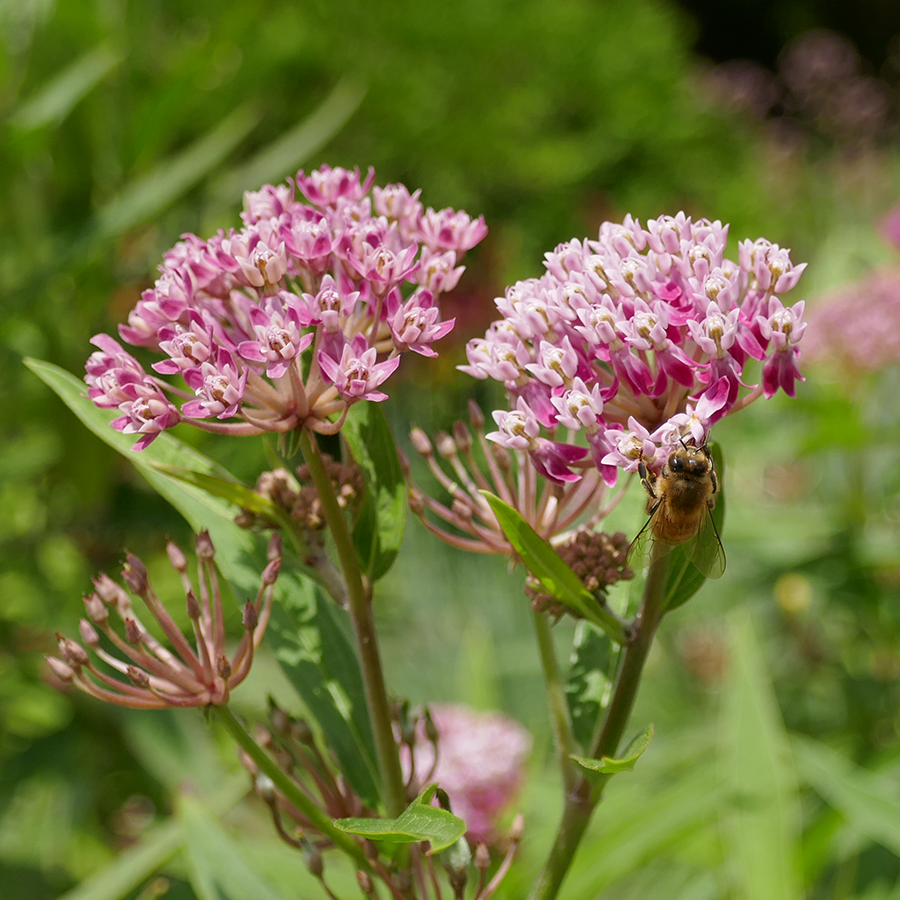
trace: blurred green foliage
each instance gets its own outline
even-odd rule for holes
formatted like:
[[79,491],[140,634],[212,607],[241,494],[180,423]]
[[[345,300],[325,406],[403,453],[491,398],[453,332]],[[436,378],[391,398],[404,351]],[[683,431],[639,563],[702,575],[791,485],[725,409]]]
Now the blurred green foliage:
[[[718,112],[706,101],[701,68],[688,54],[692,25],[668,3],[558,0],[365,3],[76,0],[8,0],[0,3],[0,403],[0,879],[5,895],[43,900],[73,887],[143,836],[125,860],[142,877],[104,896],[138,896],[140,882],[176,852],[189,825],[195,840],[140,897],[194,898],[188,880],[204,870],[207,849],[232,845],[213,818],[235,801],[213,737],[190,715],[141,717],[55,692],[41,674],[41,652],[52,651],[54,630],[74,631],[91,574],[114,566],[126,547],[144,556],[154,577],[165,583],[164,534],[188,541],[187,525],[116,454],[87,432],[20,362],[31,354],[80,373],[92,333],[113,330],[149,284],[161,254],[186,230],[205,235],[236,223],[241,191],[319,164],[376,166],[380,183],[402,180],[436,208],[448,205],[485,215],[492,232],[461,283],[457,335],[435,366],[414,366],[388,411],[402,444],[409,424],[447,427],[473,392],[488,410],[492,397],[453,372],[463,341],[481,331],[504,284],[538,273],[542,252],[628,212],[641,217],[679,210],[730,221],[736,237],[765,235],[810,260],[809,293],[852,277],[886,256],[870,224],[897,194],[894,148],[873,148],[853,156],[778,145],[752,122]],[[772,897],[752,872],[772,859],[813,898],[892,898],[900,867],[896,789],[900,660],[897,371],[860,382],[813,372],[798,401],[760,404],[716,429],[729,463],[728,574],[668,620],[644,687],[633,731],[654,720],[657,736],[637,770],[609,792],[565,894],[658,897]],[[524,857],[503,895],[522,897],[555,825],[558,791],[540,765],[550,739],[520,576],[495,559],[461,559],[411,523],[399,563],[386,580],[379,606],[391,682],[414,700],[452,699],[508,709],[537,736]],[[314,890],[302,866],[246,803],[229,813],[249,860],[288,896]],[[265,458],[257,442],[217,443],[183,435],[248,481]],[[266,690],[291,692],[262,661],[243,702],[257,709]],[[829,742],[843,757],[800,742],[791,763],[781,719],[791,731]],[[188,745],[221,774],[216,792],[189,763]],[[612,525],[634,532],[641,521],[637,497]],[[787,846],[753,839],[772,827],[787,828]],[[740,735],[740,710],[762,723],[751,735]],[[435,577],[433,590],[421,591],[422,559]],[[177,802],[186,779],[202,798]],[[570,647],[572,630],[562,622],[556,637]],[[730,782],[736,766],[747,773],[739,791]],[[745,676],[727,679],[729,658]]]

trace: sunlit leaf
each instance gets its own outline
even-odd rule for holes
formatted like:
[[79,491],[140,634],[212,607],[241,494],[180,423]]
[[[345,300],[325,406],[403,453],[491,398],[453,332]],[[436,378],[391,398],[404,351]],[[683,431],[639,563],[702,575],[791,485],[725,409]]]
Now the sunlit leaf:
[[514,508],[490,492],[482,491],[508,540],[529,570],[547,592],[604,630],[619,642],[623,642],[622,626],[608,611],[604,609],[584,586],[578,577],[556,552],[548,542],[539,536]]
[[363,570],[374,582],[386,574],[395,560],[404,536],[406,509],[406,487],[392,432],[379,404],[371,402],[360,402],[351,407],[342,431],[355,460],[362,470],[366,484],[366,493],[362,510],[354,530],[353,537]]

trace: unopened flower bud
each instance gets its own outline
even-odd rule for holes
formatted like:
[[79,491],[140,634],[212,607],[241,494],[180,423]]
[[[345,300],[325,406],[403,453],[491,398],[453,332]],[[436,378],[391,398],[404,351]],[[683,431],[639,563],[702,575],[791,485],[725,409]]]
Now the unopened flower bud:
[[282,552],[282,540],[280,535],[276,533],[273,533],[269,541],[267,549],[267,558],[270,562],[281,558]]
[[75,674],[72,668],[60,659],[54,657],[46,656],[45,659],[56,677],[65,682],[72,682]]
[[63,660],[76,671],[81,667],[89,664],[89,657],[86,650],[74,641],[57,633],[58,647]]
[[215,552],[214,547],[208,532],[204,530],[198,534],[196,546],[198,556],[204,560],[211,561],[214,557]]
[[125,623],[125,628],[126,640],[133,645],[138,645],[141,641],[141,632],[139,627],[133,618],[126,618]]
[[303,852],[305,861],[308,869],[315,878],[321,879],[323,874],[323,863],[322,856],[318,849],[306,839],[303,843]]
[[252,602],[248,600],[245,605],[242,617],[242,627],[247,631],[252,631],[258,626],[258,615],[255,607]]
[[509,835],[509,839],[514,842],[517,842],[521,840],[524,833],[525,822],[523,813],[519,813],[515,817],[510,828]]
[[442,456],[446,458],[453,457],[458,453],[458,449],[452,437],[447,432],[440,432],[435,435],[435,440],[438,452]]
[[125,608],[129,605],[127,596],[120,586],[113,581],[106,573],[100,573],[93,581],[97,594],[107,604],[121,609]]
[[201,608],[198,600],[193,590],[191,588],[186,594],[186,605],[189,618],[193,621],[199,620],[201,616]]
[[314,744],[314,736],[311,728],[305,719],[298,719],[292,723],[290,730],[291,737],[299,743],[311,746]]
[[79,622],[79,629],[82,641],[90,647],[95,648],[99,645],[99,636],[89,621],[82,619]]
[[374,886],[371,877],[363,870],[358,870],[356,874],[357,881],[363,893],[367,896],[372,896],[374,890]]
[[261,578],[263,585],[268,586],[274,584],[279,574],[281,565],[281,561],[280,557],[276,557],[269,562],[263,572]]
[[149,584],[148,581],[147,569],[141,560],[133,554],[128,553],[122,571],[122,576],[127,585],[134,593],[143,598],[146,596]]
[[460,421],[456,421],[453,426],[453,435],[456,445],[459,450],[464,452],[470,449],[472,445],[472,436],[465,424]]
[[184,573],[187,568],[187,560],[183,551],[171,540],[167,542],[167,554],[171,564],[179,573]]
[[433,449],[430,441],[426,434],[421,428],[415,427],[410,431],[410,437],[412,445],[415,451],[426,458],[432,455]]
[[263,726],[258,724],[255,725],[253,730],[254,738],[257,744],[266,749],[270,749],[275,745],[271,733]]
[[420,516],[424,514],[424,495],[418,488],[410,488],[408,492],[408,502],[411,510],[415,515]]
[[220,677],[226,680],[231,677],[232,671],[231,664],[225,655],[220,655],[217,657],[216,666],[217,672]]
[[480,432],[483,428],[485,419],[482,411],[476,402],[471,398],[468,403],[470,425],[476,432]]
[[477,869],[484,871],[488,869],[490,865],[490,854],[487,845],[482,842],[477,845],[474,857],[474,863]]
[[284,710],[273,704],[270,710],[269,717],[271,723],[275,731],[284,736],[289,735],[292,724],[291,718]]
[[146,672],[135,666],[129,665],[127,668],[126,673],[133,684],[137,687],[147,689],[150,687],[150,679]]
[[91,593],[83,598],[87,614],[90,620],[96,624],[102,626],[108,621],[109,613],[107,608],[97,593]]

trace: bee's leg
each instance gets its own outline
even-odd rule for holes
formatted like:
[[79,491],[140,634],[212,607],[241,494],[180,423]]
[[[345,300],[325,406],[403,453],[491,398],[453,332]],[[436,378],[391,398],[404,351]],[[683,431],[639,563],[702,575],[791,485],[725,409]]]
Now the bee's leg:
[[649,479],[649,474],[642,459],[639,462],[638,472],[640,476],[642,485],[650,497],[655,500],[658,499],[657,496]]
[[717,493],[719,489],[717,477],[714,469],[712,466],[712,459],[710,456],[710,475],[712,486],[712,493],[715,494]]

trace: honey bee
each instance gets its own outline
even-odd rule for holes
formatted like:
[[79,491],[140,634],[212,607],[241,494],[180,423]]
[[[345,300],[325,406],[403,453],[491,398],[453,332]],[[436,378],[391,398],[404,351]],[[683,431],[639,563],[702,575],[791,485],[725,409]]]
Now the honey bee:
[[665,556],[676,546],[685,545],[686,556],[706,577],[714,579],[722,576],[726,564],[724,551],[712,515],[719,487],[712,456],[707,445],[692,446],[682,441],[681,446],[672,451],[659,475],[649,472],[642,460],[638,468],[642,484],[648,494],[646,509],[649,519],[632,543],[627,557],[630,564],[636,561],[641,563],[654,556]]

